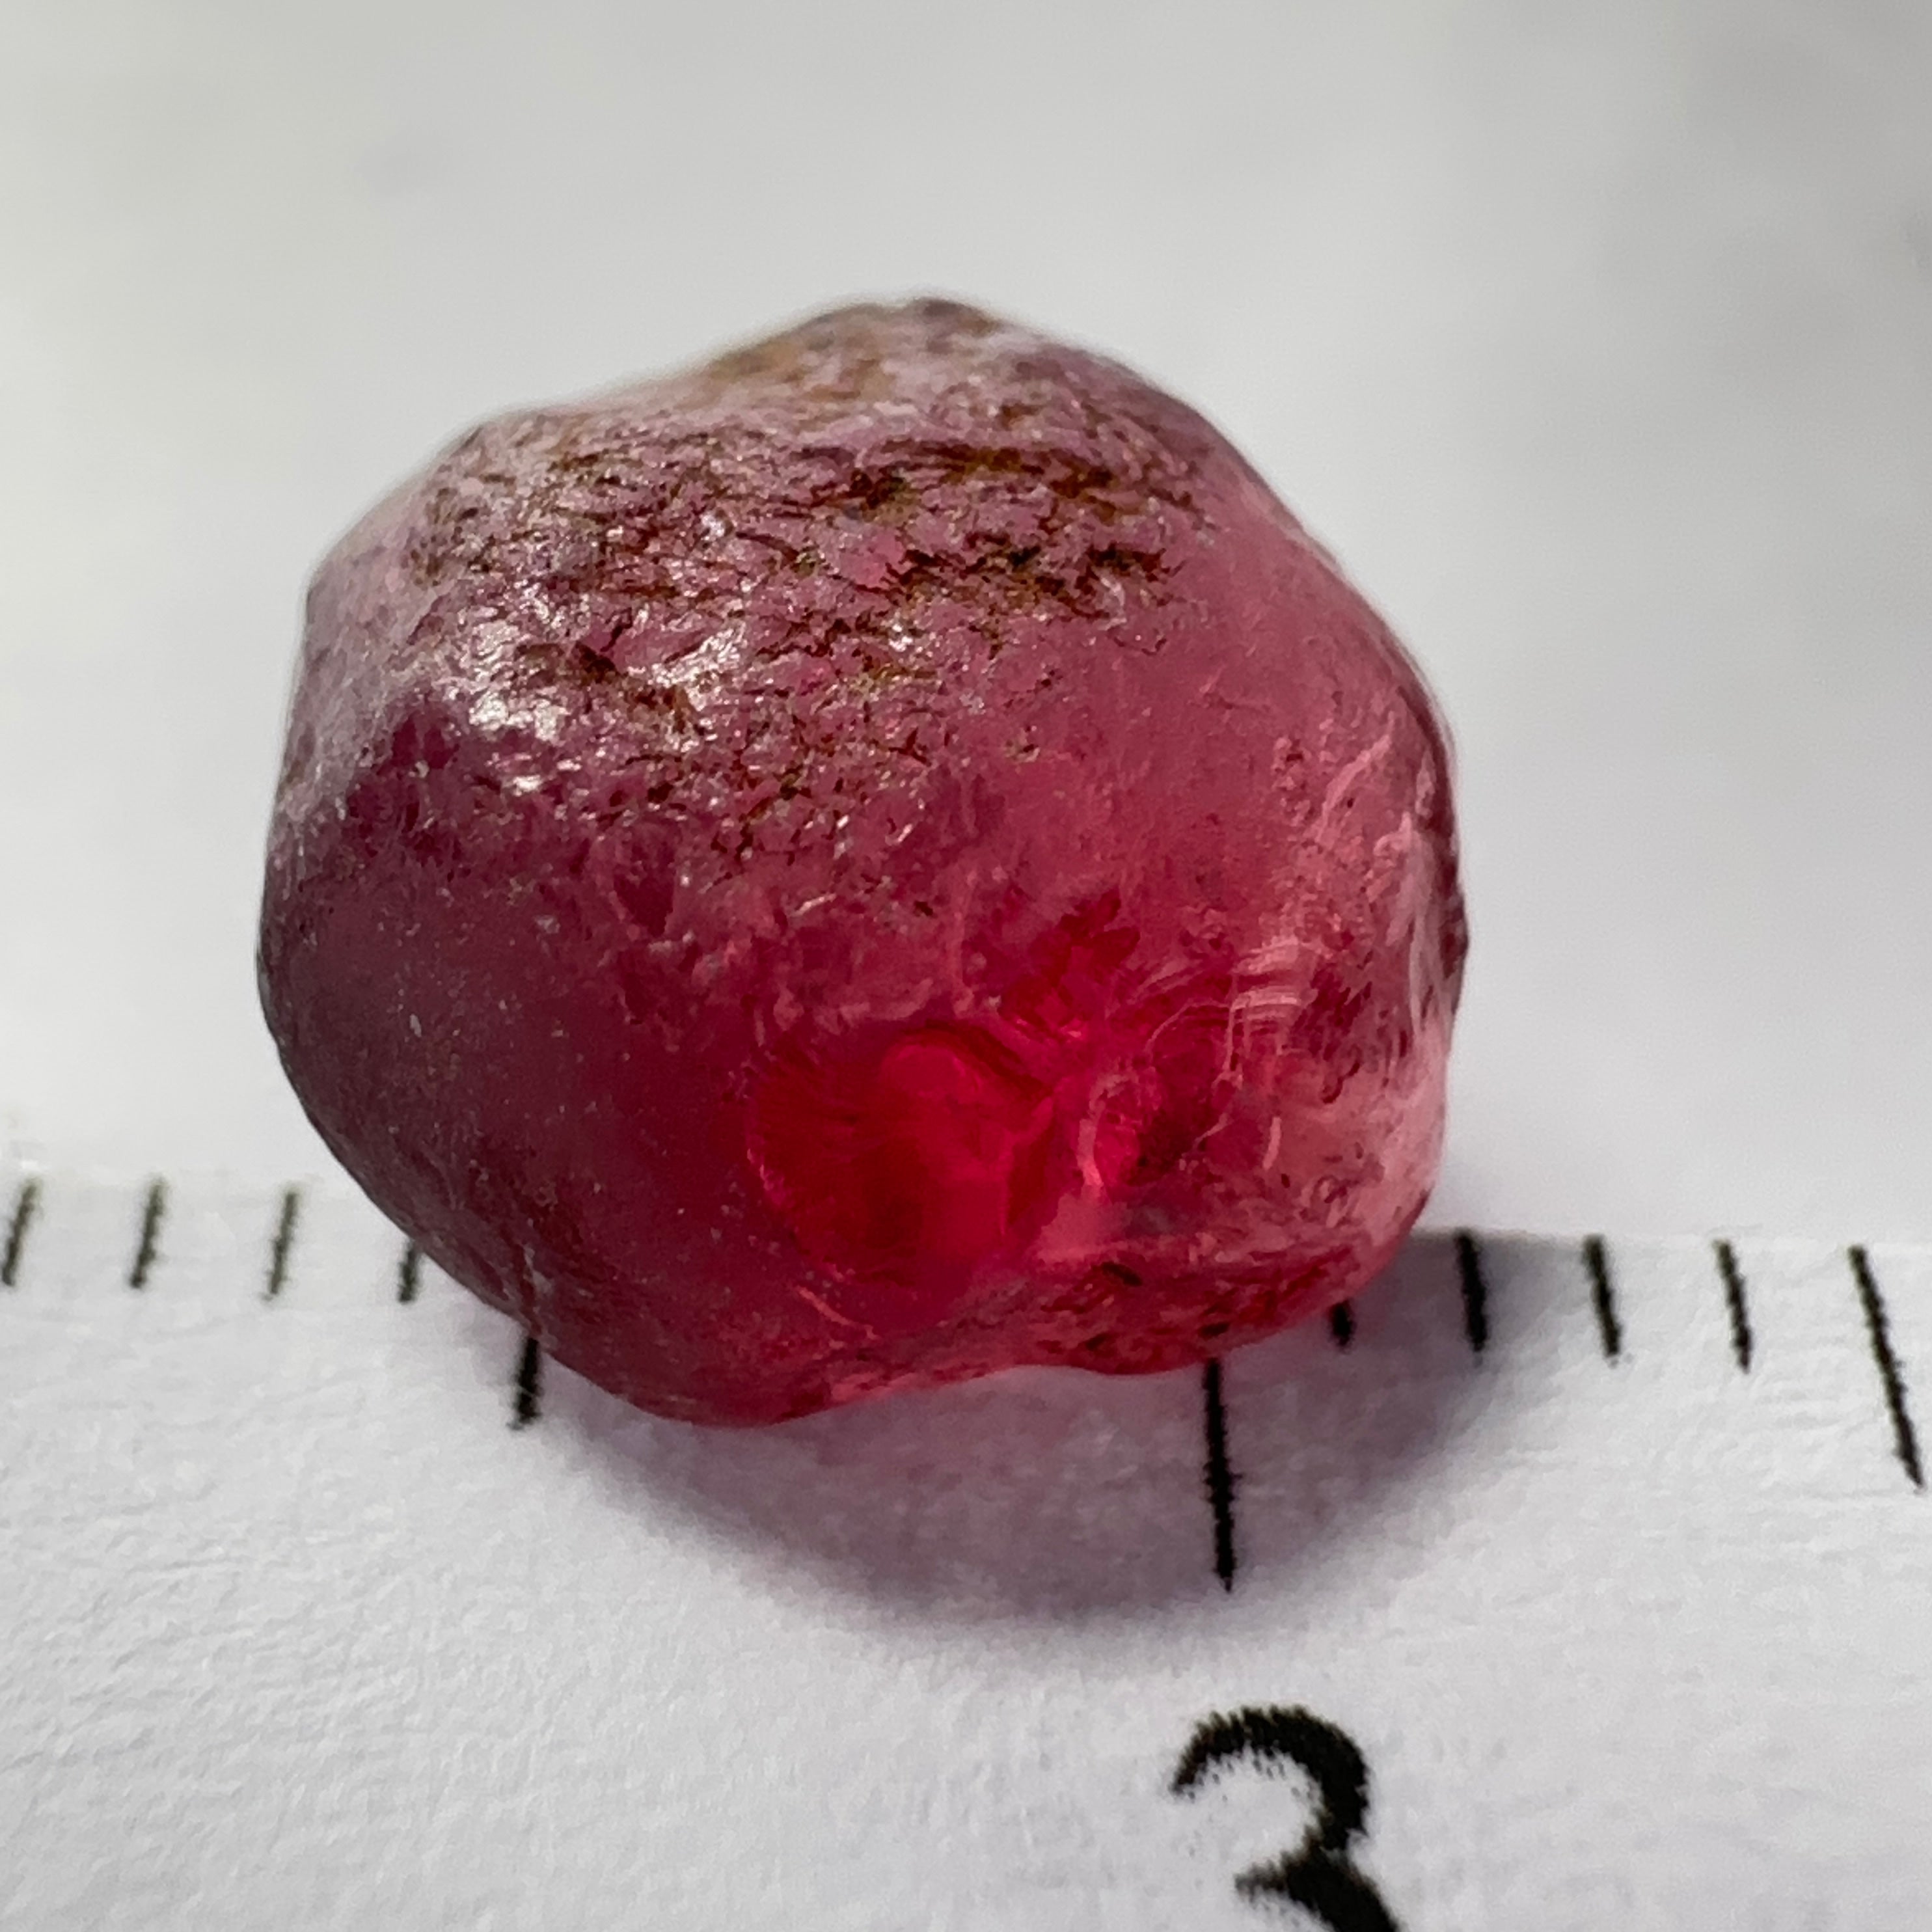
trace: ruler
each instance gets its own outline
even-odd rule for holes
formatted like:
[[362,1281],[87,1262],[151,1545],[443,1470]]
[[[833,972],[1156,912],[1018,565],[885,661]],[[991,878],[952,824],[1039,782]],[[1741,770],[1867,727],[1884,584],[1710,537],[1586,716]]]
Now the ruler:
[[117,1184],[17,1170],[0,1174],[0,1924],[34,1928],[611,1927],[1120,1932],[1289,1925],[1354,1932],[1667,1927],[1907,1932],[1932,1922],[1932,1516],[1912,1376],[1932,1390],[1932,1249],[1427,1234],[1345,1310],[1198,1372],[1126,1381],[1034,1370],[749,1432],[705,1432],[637,1414],[564,1370],[425,1262],[343,1181],[268,1189],[185,1178]]

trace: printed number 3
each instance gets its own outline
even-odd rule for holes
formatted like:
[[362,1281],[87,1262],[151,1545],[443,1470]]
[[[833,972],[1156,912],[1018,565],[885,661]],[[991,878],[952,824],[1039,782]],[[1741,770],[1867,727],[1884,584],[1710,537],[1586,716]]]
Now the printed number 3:
[[1175,1796],[1190,1796],[1230,1761],[1292,1762],[1309,1773],[1316,1786],[1315,1816],[1299,1849],[1242,1871],[1234,1880],[1238,1893],[1252,1900],[1280,1899],[1300,1906],[1336,1932],[1400,1932],[1396,1922],[1370,1882],[1353,1865],[1347,1848],[1364,1828],[1368,1808],[1366,1764],[1360,1750],[1342,1730],[1301,1708],[1268,1706],[1210,1716],[1198,1726],[1179,1761],[1169,1788]]

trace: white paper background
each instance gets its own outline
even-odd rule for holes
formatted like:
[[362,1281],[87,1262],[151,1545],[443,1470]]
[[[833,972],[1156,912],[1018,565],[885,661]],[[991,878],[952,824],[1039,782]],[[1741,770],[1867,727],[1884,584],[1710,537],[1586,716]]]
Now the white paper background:
[[[1446,1244],[1423,1244],[1367,1296],[1346,1354],[1316,1324],[1240,1354],[1226,1372],[1239,1568],[1228,1594],[1214,1579],[1198,1378],[1024,1374],[763,1430],[718,1434],[645,1418],[552,1366],[534,1426],[509,1428],[516,1330],[431,1272],[414,1305],[397,1303],[395,1234],[350,1196],[307,1202],[278,1299],[262,1294],[277,1195],[178,1188],[144,1289],[125,1286],[141,1195],[52,1179],[0,1318],[13,1392],[0,1419],[8,1532],[0,1921],[8,1930],[666,1926],[680,1932],[1216,1932],[1283,1921],[1237,1898],[1234,1874],[1296,1844],[1308,1816],[1298,1786],[1238,1772],[1185,1802],[1165,1787],[1196,1723],[1244,1703],[1304,1705],[1348,1730],[1368,1757],[1372,1803],[1360,1858],[1405,1931],[1908,1932],[1932,1895],[1932,1685],[1924,1666],[1932,1508],[1901,1471],[1844,1255],[1816,1245],[1745,1244],[1756,1354],[1740,1373],[1707,1246],[1618,1244],[1611,1250],[1624,1353],[1606,1361],[1573,1245],[1489,1243],[1490,1346],[1472,1355]],[[1901,1355],[1932,1364],[1932,1250],[1876,1250]]]

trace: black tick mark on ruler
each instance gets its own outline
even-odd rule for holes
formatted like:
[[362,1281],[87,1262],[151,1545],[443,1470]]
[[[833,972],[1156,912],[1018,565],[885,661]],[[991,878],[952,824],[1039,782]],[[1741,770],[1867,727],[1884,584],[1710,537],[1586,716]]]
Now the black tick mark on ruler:
[[272,1300],[279,1296],[286,1281],[290,1260],[301,1207],[301,1190],[292,1186],[284,1191],[271,1245],[264,1291],[264,1298]]
[[1221,1363],[1216,1359],[1204,1364],[1203,1375],[1204,1415],[1207,1456],[1204,1474],[1214,1523],[1214,1570],[1225,1591],[1232,1591],[1236,1564],[1232,1501],[1237,1480],[1228,1462],[1227,1428]]
[[1616,1306],[1604,1239],[1600,1235],[1591,1235],[1582,1243],[1582,1256],[1591,1285],[1592,1304],[1597,1319],[1603,1352],[1606,1360],[1615,1360],[1622,1355],[1622,1331]]
[[1751,1366],[1755,1342],[1750,1320],[1746,1286],[1732,1242],[1720,1238],[1713,1244],[1717,1264],[1724,1287],[1730,1327],[1733,1353],[1740,1370],[1748,1373]]
[[1350,1302],[1345,1300],[1332,1305],[1328,1312],[1328,1322],[1332,1338],[1336,1348],[1346,1350],[1350,1345],[1355,1331],[1355,1324]]
[[22,1180],[16,1192],[7,1224],[4,1246],[0,1246],[0,1286],[11,1288],[16,1285],[28,1231],[39,1208],[40,1184],[38,1178],[29,1177]]
[[1472,1352],[1479,1354],[1485,1351],[1489,1337],[1486,1284],[1482,1268],[1480,1253],[1474,1233],[1465,1229],[1455,1235],[1454,1245],[1463,1312],[1466,1336]]
[[136,1247],[127,1280],[130,1288],[144,1289],[158,1256],[159,1240],[168,1202],[166,1181],[158,1178],[151,1184],[145,1198]]
[[401,1304],[410,1304],[416,1300],[419,1290],[422,1257],[421,1250],[412,1241],[405,1244],[398,1270],[397,1300]]
[[526,1334],[523,1340],[514,1378],[514,1398],[512,1428],[521,1430],[539,1420],[543,1358],[538,1341],[534,1334]]
[[1926,1485],[1916,1430],[1910,1413],[1903,1370],[1892,1344],[1887,1310],[1865,1248],[1858,1244],[1848,1249],[1848,1257],[1859,1295],[1892,1429],[1895,1453],[1912,1486],[1922,1490]]

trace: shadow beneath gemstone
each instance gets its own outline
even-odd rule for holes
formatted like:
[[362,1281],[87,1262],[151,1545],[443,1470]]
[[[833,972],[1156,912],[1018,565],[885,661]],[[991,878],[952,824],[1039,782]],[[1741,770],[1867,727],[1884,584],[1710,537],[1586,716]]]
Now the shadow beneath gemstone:
[[[676,1510],[743,1550],[767,1579],[773,1563],[917,1614],[972,1622],[1016,1616],[1055,1621],[1222,1599],[1202,1372],[1113,1378],[1068,1370],[1024,1370],[946,1390],[888,1398],[759,1430],[703,1430],[644,1415],[566,1372],[551,1370],[544,1399],[544,1426],[561,1428],[627,1502]],[[1227,1458],[1235,1478],[1231,1514],[1236,1597],[1246,1600],[1306,1574],[1360,1537],[1415,1534],[1418,1486],[1457,1480],[1458,1446],[1498,1399],[1500,1362],[1540,1319],[1504,1254],[1492,1257],[1484,1352],[1472,1347],[1462,1278],[1449,1238],[1422,1234],[1354,1304],[1346,1348],[1324,1319],[1234,1353],[1221,1379]]]

